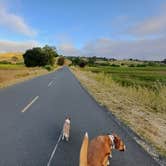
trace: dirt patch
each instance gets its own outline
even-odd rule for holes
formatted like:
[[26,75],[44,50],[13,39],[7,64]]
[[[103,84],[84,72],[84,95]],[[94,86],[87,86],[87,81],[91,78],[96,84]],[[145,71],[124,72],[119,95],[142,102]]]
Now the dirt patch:
[[21,69],[0,69],[0,88],[1,88],[17,83],[34,77],[44,74],[48,73],[49,72],[44,69],[40,68],[32,68],[34,69],[30,68],[24,68],[24,67]]

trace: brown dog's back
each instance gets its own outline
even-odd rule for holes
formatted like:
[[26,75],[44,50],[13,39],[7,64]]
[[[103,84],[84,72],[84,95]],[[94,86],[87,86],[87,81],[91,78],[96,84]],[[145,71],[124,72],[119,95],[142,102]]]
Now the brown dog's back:
[[108,136],[99,136],[95,138],[90,142],[88,149],[88,165],[91,166],[105,166],[103,165],[107,164],[107,160],[110,153],[110,140]]
[[80,155],[80,165],[78,166],[105,166],[107,165],[108,157],[110,153],[110,140],[108,136],[99,136],[95,138],[89,143],[89,140],[87,134],[85,134],[81,148]]

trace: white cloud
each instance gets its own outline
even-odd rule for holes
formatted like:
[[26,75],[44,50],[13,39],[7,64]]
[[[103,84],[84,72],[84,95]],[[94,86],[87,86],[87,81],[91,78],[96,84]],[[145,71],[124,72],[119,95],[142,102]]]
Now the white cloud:
[[152,39],[136,40],[115,41],[108,39],[99,39],[93,42],[87,44],[83,49],[87,54],[89,56],[103,56],[111,58],[124,59],[133,58],[137,59],[150,60],[161,60],[165,58],[166,58],[166,48],[165,46],[166,42],[166,38],[160,38],[156,39]]
[[75,47],[74,46],[73,44],[69,43],[65,43],[58,46],[58,52],[63,55],[68,56],[82,56],[83,55],[81,51]]
[[160,13],[157,15],[155,15],[143,21],[138,23],[134,26],[130,28],[129,28],[128,32],[131,34],[139,36],[146,36],[155,35],[153,36],[160,35],[166,35],[166,5],[162,5],[164,6],[160,9]]
[[9,41],[5,40],[7,41],[0,41],[0,52],[23,52],[28,49],[35,47],[39,45],[36,41],[27,41],[21,42]]
[[23,18],[13,13],[8,12],[4,6],[0,5],[0,26],[3,27],[4,27],[13,31],[19,33],[23,34],[27,36],[32,36],[36,35],[36,31],[33,29],[28,25],[27,24]]
[[94,41],[92,41],[86,44],[82,49],[78,49],[71,44],[64,44],[57,48],[60,50],[60,53],[66,56],[83,56],[81,55],[88,56],[97,56],[111,58],[122,59],[126,59],[130,58],[146,60],[163,60],[166,56],[166,49],[165,45],[166,41],[166,38],[151,39],[147,39],[141,40],[140,39],[136,40],[128,40],[118,41],[112,40],[105,38],[101,38],[103,39],[98,39]]

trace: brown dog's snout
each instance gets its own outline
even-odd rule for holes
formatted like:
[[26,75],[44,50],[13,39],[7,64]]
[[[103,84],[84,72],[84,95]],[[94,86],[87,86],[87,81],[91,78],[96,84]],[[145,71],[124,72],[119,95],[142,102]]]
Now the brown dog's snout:
[[119,150],[122,151],[124,151],[122,152],[126,151],[126,146],[124,145],[123,149]]

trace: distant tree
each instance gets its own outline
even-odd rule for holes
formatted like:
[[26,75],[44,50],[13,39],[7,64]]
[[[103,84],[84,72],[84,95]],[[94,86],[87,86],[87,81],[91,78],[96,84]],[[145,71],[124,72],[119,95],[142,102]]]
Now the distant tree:
[[74,57],[70,60],[72,61],[72,65],[77,66],[75,65],[79,65],[80,61],[80,58],[78,57]]
[[93,66],[94,65],[96,61],[96,57],[95,56],[93,57],[89,57],[88,60],[88,64],[89,66]]
[[53,47],[50,47],[47,45],[42,48],[41,47],[37,47],[27,50],[23,55],[25,65],[28,67],[42,66],[49,65],[54,65],[54,59],[57,55],[57,53]]
[[83,67],[82,68],[86,66],[87,62],[85,60],[81,59],[79,63],[79,67]]
[[166,64],[166,60],[165,58],[162,62],[165,64]]
[[61,66],[64,65],[65,59],[63,56],[60,56],[57,61],[57,64]]

